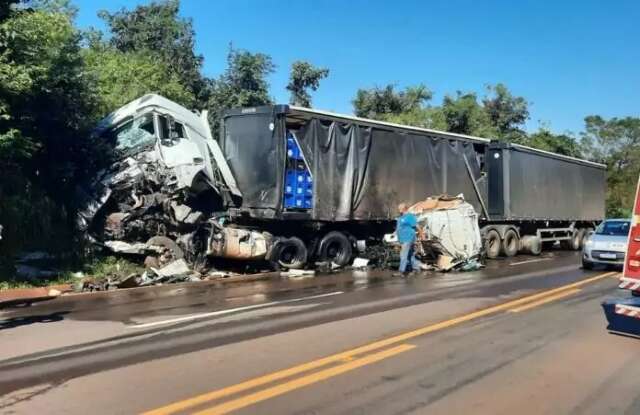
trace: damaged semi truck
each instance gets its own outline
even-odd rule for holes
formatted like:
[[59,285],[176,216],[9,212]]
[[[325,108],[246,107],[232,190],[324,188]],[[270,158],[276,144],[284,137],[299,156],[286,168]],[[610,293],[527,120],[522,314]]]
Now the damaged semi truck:
[[112,113],[96,128],[95,137],[110,145],[116,161],[85,190],[78,225],[101,244],[115,251],[141,254],[151,252],[152,261],[165,262],[183,257],[195,264],[210,257],[250,260],[266,259],[279,268],[300,268],[317,261],[346,265],[368,241],[379,241],[394,228],[399,203],[412,204],[433,195],[461,195],[477,209],[487,257],[512,256],[521,251],[538,255],[543,248],[559,241],[567,249],[579,250],[587,234],[604,216],[605,166],[595,163],[513,144],[284,105],[229,110],[222,118],[219,137],[212,137],[206,112],[196,114],[161,96],[150,94],[138,99]]

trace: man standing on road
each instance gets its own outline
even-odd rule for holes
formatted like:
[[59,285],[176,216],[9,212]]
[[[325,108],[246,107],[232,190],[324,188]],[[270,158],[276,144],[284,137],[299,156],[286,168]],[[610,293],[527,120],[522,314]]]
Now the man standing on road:
[[422,264],[415,258],[414,247],[416,237],[417,223],[417,219],[416,215],[408,211],[408,208],[406,204],[402,203],[397,207],[400,214],[397,220],[397,224],[396,233],[398,238],[398,242],[401,244],[399,272],[405,276],[407,272],[407,264],[411,264],[412,271],[417,271],[421,269]]

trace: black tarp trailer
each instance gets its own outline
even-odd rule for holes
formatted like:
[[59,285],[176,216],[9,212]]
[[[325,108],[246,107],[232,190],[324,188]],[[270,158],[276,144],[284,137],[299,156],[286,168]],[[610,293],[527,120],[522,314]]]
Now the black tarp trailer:
[[[478,210],[489,257],[514,255],[520,249],[537,254],[541,244],[560,241],[568,247],[579,249],[588,229],[604,218],[605,169],[603,165],[520,146],[480,138],[376,121],[292,106],[276,105],[227,111],[223,119],[220,135],[220,145],[242,195],[227,211],[232,221],[237,224],[265,230],[283,239],[280,247],[269,254],[287,264],[298,266],[311,257],[338,262],[349,261],[355,240],[383,237],[384,233],[392,231],[398,204],[419,202],[429,196],[444,194],[461,195]],[[296,162],[309,178],[309,203],[297,206],[287,202],[291,162],[288,144],[293,141],[301,155]]]

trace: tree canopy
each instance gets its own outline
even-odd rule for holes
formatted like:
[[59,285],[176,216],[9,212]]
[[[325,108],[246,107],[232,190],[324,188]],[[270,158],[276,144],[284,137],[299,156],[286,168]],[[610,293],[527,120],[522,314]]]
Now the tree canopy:
[[290,91],[291,95],[290,100],[290,104],[305,107],[311,107],[311,96],[307,89],[315,91],[319,88],[320,81],[329,75],[329,69],[325,68],[317,68],[305,61],[295,61],[291,67],[290,79],[286,89]]
[[585,130],[582,135],[586,156],[606,164],[608,168],[607,174],[608,178],[607,209],[609,215],[617,217],[630,217],[634,194],[634,187],[640,175],[640,118],[634,117],[615,118],[606,119],[597,115],[592,115],[585,118]]
[[224,73],[218,78],[211,81],[211,94],[207,106],[209,113],[209,120],[214,130],[215,137],[222,114],[225,109],[265,105],[273,103],[269,90],[268,76],[275,71],[275,67],[270,56],[260,53],[252,53],[248,51],[235,49],[231,46],[227,56],[227,67]]
[[102,10],[98,15],[106,22],[110,30],[110,44],[116,49],[122,52],[154,53],[158,55],[156,60],[163,63],[172,76],[177,77],[185,88],[202,102],[206,101],[209,92],[207,81],[201,74],[201,70],[204,59],[202,55],[195,53],[195,35],[191,19],[182,18],[179,14],[179,0],[167,0],[159,2],[154,1],[146,5],[140,5],[131,10],[123,9],[113,13]]

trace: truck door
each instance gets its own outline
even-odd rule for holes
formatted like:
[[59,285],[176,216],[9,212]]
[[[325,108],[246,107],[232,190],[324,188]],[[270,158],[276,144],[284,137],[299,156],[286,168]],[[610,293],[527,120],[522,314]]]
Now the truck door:
[[628,289],[636,292],[640,292],[640,179],[639,179],[633,210],[632,220],[627,249],[623,274],[619,288]]

